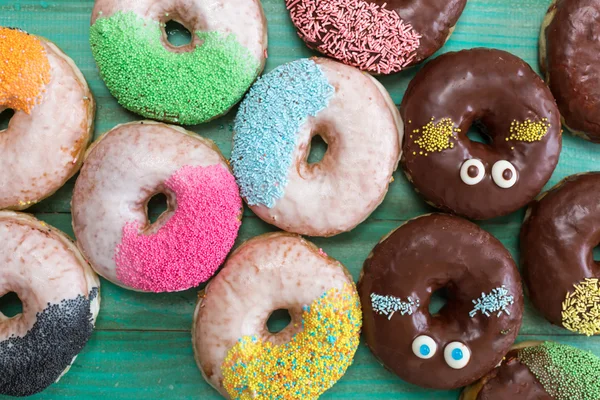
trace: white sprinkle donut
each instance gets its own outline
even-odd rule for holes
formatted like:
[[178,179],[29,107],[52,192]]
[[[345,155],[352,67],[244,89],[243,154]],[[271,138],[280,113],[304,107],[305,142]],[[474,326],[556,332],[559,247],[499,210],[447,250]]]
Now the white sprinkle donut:
[[[208,284],[197,305],[192,330],[192,339],[196,360],[204,378],[226,398],[237,399],[260,398],[315,399],[341,378],[351,363],[358,344],[362,318],[357,292],[351,277],[341,263],[329,257],[320,249],[298,236],[279,232],[259,236],[243,244],[231,255],[222,271]],[[266,324],[272,312],[279,309],[287,309],[291,317],[291,323],[278,333],[270,333]]]
[[[80,248],[98,273],[115,284],[129,289],[150,292],[180,291],[196,286],[210,278],[224,260],[234,243],[241,223],[242,204],[238,188],[225,160],[213,142],[178,127],[147,121],[118,125],[92,145],[75,185],[72,203],[73,227]],[[168,208],[154,223],[150,223],[147,214],[147,204],[150,198],[161,192],[168,198]]]
[[[330,236],[350,230],[366,219],[383,200],[399,160],[403,128],[399,114],[386,90],[374,78],[351,67],[326,59],[315,58],[299,60],[280,66],[257,81],[241,104],[235,120],[231,163],[243,197],[260,218],[287,231],[312,236]],[[307,163],[312,137],[320,135],[329,146],[321,162]]]
[[0,27],[0,112],[10,108],[15,111],[6,131],[0,131],[0,209],[22,210],[51,195],[79,170],[86,148],[92,136],[95,107],[93,97],[83,76],[70,58],[51,42],[18,30]]
[[21,300],[23,312],[11,318],[0,313],[0,388],[1,395],[26,396],[40,392],[60,378],[68,369],[91,336],[100,305],[99,282],[98,278],[72,242],[66,235],[29,215],[8,211],[0,211],[0,297],[9,292],[15,292]]

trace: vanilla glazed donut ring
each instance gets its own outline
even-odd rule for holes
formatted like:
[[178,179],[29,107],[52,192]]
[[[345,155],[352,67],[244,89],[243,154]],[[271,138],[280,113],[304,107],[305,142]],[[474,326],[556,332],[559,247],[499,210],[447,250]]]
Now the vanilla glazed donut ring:
[[40,392],[60,378],[69,368],[92,334],[100,304],[99,279],[73,243],[66,235],[29,215],[8,211],[0,211],[0,297],[9,292],[16,292],[22,303],[23,312],[9,319],[0,312],[0,395],[27,396]]
[[[263,69],[267,55],[267,27],[260,0],[96,0],[92,14],[90,36],[92,51],[102,77],[111,93],[123,107],[145,117],[175,123],[189,125],[205,122],[224,114],[239,101]],[[186,46],[173,46],[167,39],[164,26],[170,20],[178,22],[188,28],[192,35],[192,41]]]
[[[279,232],[262,235],[246,242],[231,255],[222,271],[208,284],[197,305],[192,328],[192,339],[196,360],[205,379],[226,398],[237,399],[257,398],[262,399],[284,398],[288,399],[317,398],[341,378],[351,363],[359,342],[361,323],[360,302],[352,279],[342,264],[326,255],[322,250],[296,235]],[[287,309],[291,317],[291,323],[279,333],[270,333],[266,325],[271,313],[278,309]]]
[[[231,164],[243,197],[254,212],[262,219],[287,231],[312,236],[332,236],[352,229],[368,217],[383,200],[399,160],[403,129],[399,114],[388,93],[374,78],[349,66],[322,58],[299,60],[280,66],[260,79],[252,88],[242,103],[235,120]],[[310,152],[311,139],[319,134],[329,146],[321,162],[308,164],[307,159]]]
[[[238,188],[225,160],[213,142],[178,127],[147,121],[118,125],[94,143],[90,149],[75,185],[72,202],[73,228],[80,248],[96,271],[111,282],[128,289],[150,292],[181,291],[198,285],[211,277],[223,261],[233,245],[241,224],[242,204]],[[166,211],[152,224],[148,221],[147,206],[149,199],[159,193],[166,195],[168,202]]]
[[83,76],[72,60],[55,45],[47,40],[19,30],[0,27],[0,110],[11,109],[15,112],[9,123],[7,130],[0,132],[0,209],[22,210],[51,195],[79,170],[87,146],[92,137],[95,106],[93,97]]

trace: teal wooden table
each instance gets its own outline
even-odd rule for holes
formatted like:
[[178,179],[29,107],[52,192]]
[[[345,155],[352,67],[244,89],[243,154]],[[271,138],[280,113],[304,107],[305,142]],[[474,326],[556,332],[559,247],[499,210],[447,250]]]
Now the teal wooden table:
[[[205,383],[194,361],[189,332],[198,290],[159,295],[135,293],[121,289],[103,280],[101,310],[94,335],[67,375],[36,398],[41,399],[84,398],[140,399],[144,398],[219,399],[219,395]],[[97,100],[96,137],[118,124],[140,118],[121,108],[111,96],[99,77],[88,43],[90,15],[94,0],[0,0],[0,25],[18,27],[48,38],[56,43],[74,60],[86,77]],[[480,46],[504,49],[526,60],[537,70],[537,42],[540,25],[550,0],[470,0],[452,37],[442,52]],[[315,243],[347,266],[356,280],[363,261],[380,237],[408,219],[431,211],[413,191],[401,172],[397,171],[386,199],[367,221],[351,232],[328,239],[314,239]],[[405,383],[379,365],[362,344],[352,366],[342,380],[324,395],[323,399],[457,399],[459,391],[429,391]],[[282,0],[263,0],[269,28],[269,55],[266,72],[287,61],[312,55],[296,35]],[[543,339],[554,340],[591,350],[600,356],[600,337],[586,338],[548,324],[528,303],[519,340]],[[600,162],[600,147],[566,134],[559,164],[548,186],[573,173],[597,169]],[[70,201],[73,184],[73,179],[52,197],[30,209],[39,218],[72,235]],[[525,211],[521,210],[508,216],[484,222],[479,225],[500,239],[518,261],[518,234]],[[234,109],[226,116],[208,124],[192,127],[194,131],[215,141],[227,157],[230,153]],[[405,89],[417,68],[393,76],[380,78],[397,104],[401,101]],[[238,242],[275,229],[246,211]],[[1,309],[14,309],[14,298],[0,301]],[[8,116],[0,115],[0,130],[7,125]],[[153,216],[160,212],[160,204],[150,208]]]

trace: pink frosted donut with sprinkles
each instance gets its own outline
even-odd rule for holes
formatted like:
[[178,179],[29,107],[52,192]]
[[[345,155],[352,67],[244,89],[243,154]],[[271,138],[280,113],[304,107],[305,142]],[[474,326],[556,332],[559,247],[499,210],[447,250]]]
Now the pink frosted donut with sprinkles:
[[[147,121],[118,125],[94,143],[88,152],[81,173],[76,182],[72,202],[73,228],[79,247],[97,272],[110,281],[124,288],[147,292],[168,292],[186,290],[208,280],[222,263],[234,244],[241,223],[242,203],[237,185],[225,159],[213,142],[178,127]],[[160,192],[167,197],[167,209],[151,224],[148,215],[148,201]]]
[[388,0],[286,0],[286,5],[299,35],[309,47],[325,55],[374,74],[391,74],[418,63],[429,57],[442,47],[451,34],[468,0]]

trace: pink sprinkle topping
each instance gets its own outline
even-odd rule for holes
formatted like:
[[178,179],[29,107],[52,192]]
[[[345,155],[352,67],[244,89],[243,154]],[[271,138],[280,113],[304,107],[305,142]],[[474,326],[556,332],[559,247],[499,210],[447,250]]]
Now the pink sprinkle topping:
[[165,183],[165,187],[175,194],[177,207],[173,214],[155,233],[147,235],[140,232],[141,225],[137,222],[128,222],[124,227],[121,243],[116,247],[115,260],[117,267],[117,278],[126,285],[144,291],[159,292],[184,290],[195,286],[209,279],[222,263],[234,244],[241,223],[240,218],[242,204],[238,187],[232,174],[225,168],[219,165],[213,165],[208,167],[192,166],[185,166],[176,171]]
[[361,69],[380,74],[387,74],[397,72],[412,62],[416,56],[416,51],[420,44],[421,35],[414,31],[410,24],[405,24],[397,12],[386,9],[386,3],[381,6],[362,0],[285,0],[293,22],[298,29],[298,35],[311,46],[324,54]]
[[321,248],[319,248],[319,254],[322,256],[327,257],[327,253]]

